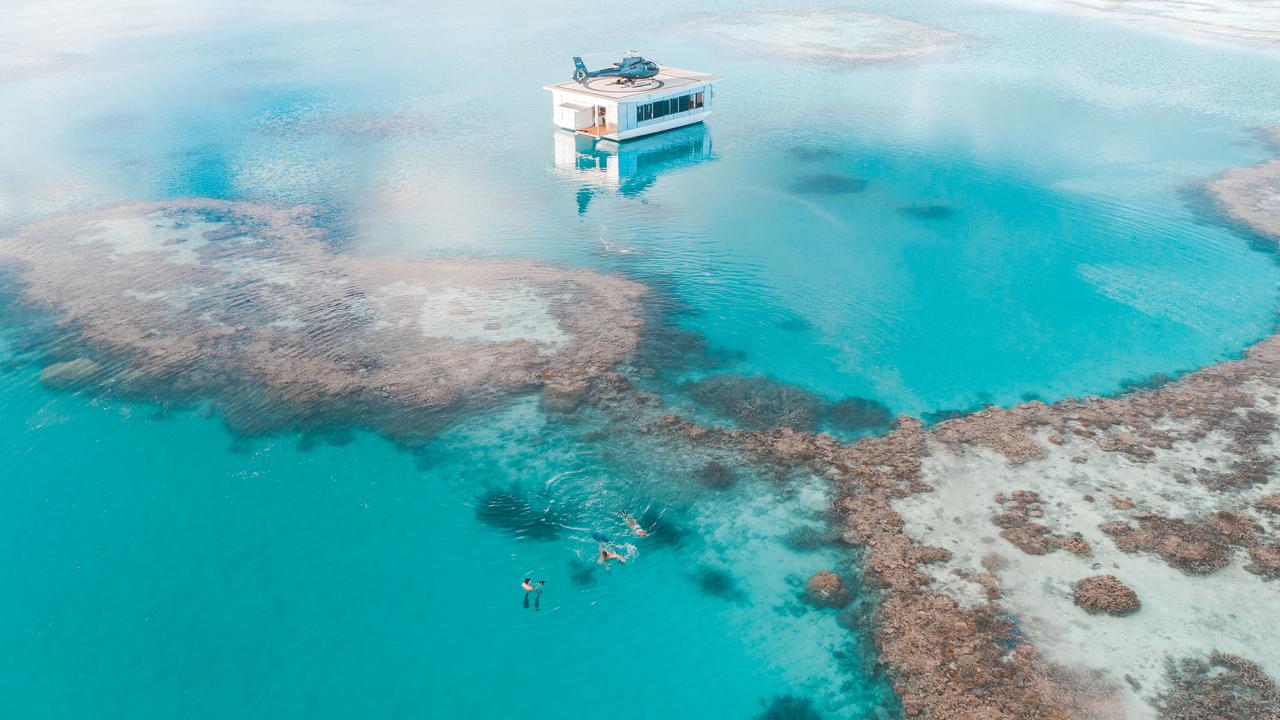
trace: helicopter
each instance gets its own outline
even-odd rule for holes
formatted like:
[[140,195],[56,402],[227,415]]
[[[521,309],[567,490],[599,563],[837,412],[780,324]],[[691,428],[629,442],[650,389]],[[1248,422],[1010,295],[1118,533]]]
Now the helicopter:
[[616,83],[634,85],[636,80],[642,80],[652,78],[658,74],[659,68],[657,64],[638,55],[630,54],[611,67],[593,71],[588,70],[581,57],[574,56],[573,60],[576,68],[572,78],[580,84],[585,84],[588,79],[598,77],[618,77]]

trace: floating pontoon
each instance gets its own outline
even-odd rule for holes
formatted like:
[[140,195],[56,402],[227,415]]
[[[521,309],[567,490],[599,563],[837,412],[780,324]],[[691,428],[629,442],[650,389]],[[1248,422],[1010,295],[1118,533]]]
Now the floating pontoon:
[[704,121],[710,115],[713,96],[713,84],[721,78],[709,74],[658,65],[658,73],[650,78],[630,82],[615,76],[587,77],[581,81],[573,80],[544,86],[552,95],[553,115],[556,126],[593,137],[621,141]]

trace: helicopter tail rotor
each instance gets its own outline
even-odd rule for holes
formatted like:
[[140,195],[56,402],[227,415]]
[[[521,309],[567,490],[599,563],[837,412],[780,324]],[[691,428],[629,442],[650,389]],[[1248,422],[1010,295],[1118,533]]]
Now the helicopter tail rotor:
[[580,56],[575,56],[573,60],[575,67],[575,71],[572,77],[576,82],[583,83],[589,76],[589,72],[585,64]]

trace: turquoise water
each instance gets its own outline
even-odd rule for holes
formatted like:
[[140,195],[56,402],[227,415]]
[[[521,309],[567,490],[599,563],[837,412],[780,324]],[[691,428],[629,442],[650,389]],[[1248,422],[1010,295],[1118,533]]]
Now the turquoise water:
[[[1189,369],[1232,355],[1273,328],[1280,267],[1203,209],[1193,187],[1226,168],[1266,157],[1248,128],[1274,120],[1280,61],[1263,54],[1178,40],[1097,22],[962,3],[856,3],[938,25],[963,37],[946,52],[921,60],[836,68],[727,49],[686,28],[681,4],[659,2],[632,9],[627,24],[584,22],[580,5],[296,7],[259,13],[235,4],[58,18],[38,9],[9,32],[21,60],[0,67],[0,233],[52,214],[132,200],[199,196],[319,205],[331,239],[343,252],[411,257],[444,253],[535,258],[623,273],[657,289],[661,322],[706,339],[707,357],[644,356],[629,368],[673,404],[703,413],[683,383],[711,372],[771,376],[832,400],[861,396],[913,415],[1023,399],[1116,391],[1125,381]],[[367,432],[333,444],[295,437],[235,438],[209,410],[170,408],[42,388],[23,322],[6,327],[0,415],[6,471],[0,489],[3,637],[0,712],[9,717],[502,717],[533,712],[545,717],[753,717],[772,696],[808,697],[825,716],[859,718],[894,709],[884,681],[863,663],[874,650],[839,626],[835,613],[804,610],[797,588],[811,572],[841,563],[838,550],[792,551],[781,540],[799,526],[820,526],[826,491],[820,481],[774,482],[741,465],[733,489],[711,492],[689,478],[699,459],[588,418],[573,426],[545,416],[531,397],[457,422],[426,449],[411,454]],[[567,55],[630,47],[669,63],[725,74],[711,123],[613,150],[568,146],[551,128],[542,84],[566,76]],[[648,510],[665,525],[626,566],[595,567],[591,532],[621,533],[618,509]],[[522,608],[518,582],[528,575],[549,580],[539,610]],[[561,513],[550,527],[518,511],[522,502]]]

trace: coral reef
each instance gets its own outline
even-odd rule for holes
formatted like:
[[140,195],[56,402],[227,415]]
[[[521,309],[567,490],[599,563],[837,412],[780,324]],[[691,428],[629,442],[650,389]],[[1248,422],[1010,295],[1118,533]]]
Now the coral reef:
[[907,59],[935,53],[960,40],[957,34],[920,23],[887,15],[858,12],[842,8],[801,8],[714,13],[696,16],[686,25],[689,30],[733,49],[753,55],[762,54],[780,59],[813,64],[817,62],[842,66]]
[[822,715],[815,709],[811,699],[792,695],[772,697],[761,713],[755,716],[755,720],[822,720]]
[[834,429],[849,431],[887,431],[893,427],[893,415],[889,408],[883,404],[869,398],[849,397],[827,405],[822,411],[822,421]]
[[[1145,717],[1154,710],[1139,690],[1161,687],[1144,663],[1186,640],[1186,625],[1173,631],[1159,621],[1192,622],[1197,631],[1225,622],[1217,606],[1231,602],[1230,635],[1200,633],[1276,663],[1274,624],[1249,620],[1267,616],[1267,597],[1247,583],[1274,576],[1280,563],[1280,541],[1258,520],[1280,509],[1280,500],[1263,488],[1272,481],[1280,412],[1280,335],[1248,347],[1242,357],[1180,376],[1133,384],[1117,397],[1068,399],[1051,404],[1032,398],[1012,408],[983,407],[933,414],[929,424],[903,417],[889,433],[848,444],[814,430],[815,402],[760,402],[760,390],[720,380],[702,400],[740,422],[737,428],[707,427],[669,411],[640,393],[592,391],[592,401],[616,417],[633,419],[641,433],[656,434],[703,449],[739,452],[777,478],[806,475],[827,478],[833,485],[832,516],[863,570],[866,590],[881,597],[872,622],[882,661],[908,718],[998,720]],[[1255,702],[1271,684],[1260,666],[1238,658],[1220,661],[1229,672],[1184,673],[1156,706],[1170,717],[1213,717],[1214,708],[1231,708],[1221,717],[1273,717],[1272,708]],[[923,543],[938,534],[928,522],[948,522],[963,509],[942,502],[971,503],[987,528],[993,519],[985,499],[1006,482],[974,496],[973,488],[993,481],[969,474],[979,471],[1034,481],[1036,488],[997,498],[996,526],[1025,553],[1010,558],[993,552],[977,532],[957,536],[945,549]],[[1046,597],[1069,606],[1077,599],[1105,616],[1078,614],[1061,634],[1109,632],[1115,643],[1142,640],[1136,653],[1087,657],[1026,622]],[[1221,576],[1224,593],[1197,583],[1194,608],[1160,605],[1161,612],[1136,613],[1122,625],[1153,630],[1140,638],[1119,634],[1105,613],[1135,609],[1144,581],[1157,582],[1163,599],[1180,584],[1210,582]],[[1139,571],[1123,571],[1137,592],[1103,574],[1073,583],[1082,567],[1102,568],[1089,556],[1128,557]],[[828,571],[811,578],[807,600],[843,604],[844,581]],[[978,597],[963,594],[953,579],[982,588]],[[931,509],[906,516],[899,510],[911,504]],[[1050,508],[1040,496],[1064,491]],[[753,398],[736,411],[734,396]],[[1262,578],[1228,569],[1232,562]]]
[[806,583],[803,598],[806,602],[818,608],[831,608],[838,609],[846,607],[852,602],[852,595],[839,575],[829,570],[820,570],[812,575]]
[[41,370],[40,377],[41,383],[52,389],[66,389],[84,385],[97,375],[102,369],[98,363],[88,358],[77,358],[69,361],[59,362],[48,365]]
[[1207,659],[1185,658],[1177,662],[1171,659],[1167,661],[1168,689],[1152,703],[1165,720],[1219,720],[1238,719],[1277,720],[1280,716],[1280,690],[1275,682],[1265,674],[1257,664],[1237,656],[1214,652]]
[[1032,521],[1031,518],[1040,518],[1044,514],[1037,492],[1030,490],[1014,490],[1007,498],[1002,492],[996,495],[995,500],[1001,507],[1001,511],[991,519],[994,524],[1002,529],[999,535],[1029,554],[1038,555],[1048,553],[1060,548],[1077,555],[1086,556],[1092,553],[1091,544],[1077,533],[1071,535],[1055,534],[1048,526]]
[[719,461],[709,461],[695,472],[695,476],[701,484],[714,489],[723,489],[732,485],[736,479],[732,469]]
[[688,535],[688,531],[679,521],[675,510],[649,505],[636,518],[642,527],[647,530],[646,545],[651,548],[672,547],[678,547],[684,544]]
[[47,310],[60,337],[43,375],[45,383],[60,387],[87,387],[124,396],[173,401],[210,398],[232,427],[243,434],[324,427],[339,423],[374,428],[399,441],[411,443],[428,439],[447,414],[494,401],[510,393],[546,387],[551,406],[570,408],[587,377],[597,376],[635,351],[642,323],[639,304],[646,291],[636,283],[583,270],[563,270],[532,261],[443,258],[409,260],[345,255],[333,252],[307,208],[279,208],[257,204],[194,199],[122,205],[99,212],[51,217],[0,240],[0,262],[16,268],[23,303]]
[[[981,598],[960,603],[940,577],[950,576],[951,552],[914,539],[931,536],[928,528],[910,527],[894,506],[911,497],[928,501],[935,488],[925,480],[924,464],[935,452],[957,458],[973,452],[992,453],[992,461],[1015,469],[1056,456],[1067,466],[1099,455],[1138,467],[1151,466],[1160,453],[1211,442],[1219,466],[1250,458],[1265,459],[1270,442],[1264,434],[1245,429],[1266,427],[1247,414],[1272,387],[1280,387],[1280,351],[1264,342],[1241,359],[1209,368],[1157,387],[1135,390],[1121,397],[1068,400],[1051,405],[1034,400],[1010,409],[989,408],[927,428],[917,420],[901,417],[892,433],[847,444],[827,435],[782,427],[758,429],[706,427],[622,392],[596,395],[600,405],[621,417],[642,418],[641,432],[657,433],[703,449],[735,450],[776,473],[828,477],[835,489],[831,517],[844,531],[841,539],[855,547],[870,592],[882,595],[874,617],[874,636],[907,718],[1111,718],[1143,716],[1133,703],[1151,709],[1108,671],[1061,665],[1048,658],[1007,605],[1001,574],[1014,571],[1006,558],[983,548],[978,572],[954,569],[982,589]],[[1136,532],[1154,518],[1170,534],[1203,533],[1229,548],[1257,548],[1255,566],[1265,568],[1273,557],[1269,539],[1235,511],[1216,511],[1199,518],[1169,518],[1143,509],[1155,496],[1094,492],[1067,491],[1063,494],[1096,513],[1129,518],[1123,525]],[[1031,530],[1047,554],[1033,557],[1067,556],[1074,564],[1099,547],[1076,530],[1097,531],[1095,525],[1057,531],[1051,524],[1069,516],[1065,499],[1049,506],[1039,491],[1020,490],[996,496],[1005,525],[1040,525],[1044,530]],[[1262,501],[1247,486],[1214,484],[1202,472],[1186,478],[1201,495],[1217,498],[1224,509]],[[951,480],[945,472],[930,471],[929,482]],[[1187,549],[1165,542],[1165,552],[1185,555]],[[1159,539],[1153,540],[1151,557],[1161,557]]]
[[1140,609],[1141,605],[1135,592],[1113,575],[1097,575],[1079,581],[1073,588],[1073,597],[1075,604],[1090,613],[1101,613],[1118,616],[1130,615]]
[[1280,514],[1280,492],[1267,495],[1255,503],[1256,508],[1267,513],[1276,514]]
[[790,549],[802,552],[812,551],[832,546],[838,538],[830,530],[807,525],[802,525],[791,530],[783,537],[783,544]]
[[[1273,241],[1280,241],[1280,159],[1273,159],[1253,166],[1228,170],[1209,184],[1208,189],[1224,213],[1233,220],[1246,226],[1258,234]],[[1280,125],[1264,131],[1276,145],[1280,147]]]
[[1138,521],[1137,528],[1123,521],[1108,522],[1099,528],[1112,538],[1120,549],[1127,552],[1146,551],[1157,553],[1170,565],[1191,573],[1211,573],[1224,567],[1229,563],[1234,545],[1248,549],[1258,547],[1263,528],[1251,519],[1229,511],[1221,511],[1201,522],[1167,518],[1144,512],[1134,514]]
[[742,427],[750,429],[764,429],[776,427],[788,427],[796,429],[812,429],[816,425],[824,403],[820,397],[803,389],[762,376],[713,375],[698,381],[686,384],[685,389],[696,402],[732,419]]

